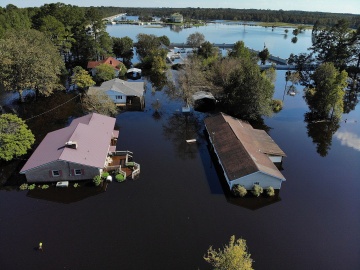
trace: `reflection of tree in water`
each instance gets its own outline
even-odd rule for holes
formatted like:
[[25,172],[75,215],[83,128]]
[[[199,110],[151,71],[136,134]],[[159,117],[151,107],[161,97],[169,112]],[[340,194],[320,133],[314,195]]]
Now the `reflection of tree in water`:
[[170,30],[177,33],[181,32],[183,29],[180,25],[170,25]]
[[166,74],[167,73],[154,74],[150,73],[149,76],[149,81],[151,81],[151,84],[153,91],[159,91],[163,90],[163,89],[166,85],[167,87],[168,81]]
[[200,121],[197,116],[192,113],[184,113],[176,112],[168,119],[167,123],[163,125],[163,133],[166,139],[172,141],[175,147],[177,153],[181,159],[195,158],[198,151],[196,142],[194,143],[187,143],[186,140],[191,139],[195,139],[201,136],[201,132],[202,126]]
[[343,109],[344,113],[349,113],[353,110],[355,110],[355,108],[359,101],[358,96],[359,91],[356,91],[356,89],[350,89],[352,90],[345,91],[344,100],[344,107]]
[[331,120],[317,120],[319,119],[313,112],[309,112],[305,114],[305,121],[307,124],[307,133],[308,135],[316,145],[317,152],[320,156],[325,157],[328,153],[331,148],[332,141],[332,137],[338,129],[340,127],[339,123],[339,119],[335,118]]

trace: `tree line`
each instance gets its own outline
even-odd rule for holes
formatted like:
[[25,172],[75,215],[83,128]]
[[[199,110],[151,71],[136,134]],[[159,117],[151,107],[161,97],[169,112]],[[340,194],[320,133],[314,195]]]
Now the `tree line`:
[[216,20],[232,20],[245,21],[268,22],[279,22],[297,24],[305,24],[314,25],[317,20],[322,24],[329,26],[335,24],[338,20],[343,19],[349,21],[350,27],[356,29],[360,24],[360,15],[352,14],[333,13],[321,12],[294,11],[255,9],[243,9],[221,8],[142,8],[120,7],[98,7],[105,13],[107,9],[110,15],[111,11],[115,14],[126,13],[129,15],[138,15],[144,17],[154,16],[162,18],[169,17],[170,14],[180,12],[184,17],[185,20],[201,20],[205,21]]

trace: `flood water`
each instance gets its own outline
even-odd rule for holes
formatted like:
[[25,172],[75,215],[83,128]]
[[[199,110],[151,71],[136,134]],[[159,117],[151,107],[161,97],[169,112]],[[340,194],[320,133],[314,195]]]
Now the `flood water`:
[[[146,95],[146,110],[142,112],[125,112],[117,116],[117,125],[120,130],[117,149],[134,151],[134,160],[142,165],[140,178],[136,180],[109,184],[106,190],[84,187],[61,193],[51,190],[28,191],[0,190],[0,267],[7,270],[32,269],[211,269],[202,258],[209,246],[222,247],[232,235],[246,239],[256,269],[296,269],[360,269],[360,167],[360,112],[359,107],[345,115],[334,135],[330,136],[318,126],[310,125],[303,120],[308,109],[300,93],[294,96],[284,95],[284,109],[273,117],[264,119],[264,126],[287,155],[283,163],[283,174],[287,180],[282,186],[279,196],[271,201],[266,198],[254,198],[236,199],[229,197],[222,184],[223,178],[209,151],[208,144],[204,137],[202,120],[208,114],[197,112],[188,115],[180,114],[181,103],[169,100],[163,91],[147,90]],[[60,113],[55,113],[57,126],[64,126],[78,113],[75,101]],[[43,127],[41,134],[53,124],[48,118],[29,120],[29,127]],[[284,87],[284,72],[278,71],[275,98],[282,99]],[[158,98],[161,103],[161,117],[155,117],[150,104]],[[185,139],[196,138],[196,144],[186,144]],[[43,252],[35,251],[39,242],[43,243]]]

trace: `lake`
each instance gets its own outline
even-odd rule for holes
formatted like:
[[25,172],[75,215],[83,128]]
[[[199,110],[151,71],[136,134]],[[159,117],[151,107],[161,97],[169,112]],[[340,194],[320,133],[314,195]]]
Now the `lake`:
[[[284,95],[285,71],[278,71],[275,98],[284,99],[284,107],[282,111],[270,118],[265,118],[263,126],[287,155],[283,163],[282,173],[286,178],[278,197],[270,200],[266,198],[255,198],[235,199],[229,196],[222,175],[213,159],[203,132],[204,127],[202,120],[208,114],[197,112],[188,115],[180,114],[181,103],[171,100],[161,91],[151,91],[150,82],[146,80],[149,89],[146,93],[146,108],[144,112],[126,112],[118,115],[116,123],[120,130],[118,149],[134,151],[134,160],[142,165],[140,178],[136,180],[109,184],[106,191],[85,187],[71,190],[76,192],[62,194],[57,190],[21,191],[0,190],[0,263],[1,269],[169,269],[211,269],[202,258],[209,246],[219,248],[228,242],[231,235],[246,239],[256,270],[281,269],[360,269],[360,183],[359,179],[360,143],[360,113],[359,106],[344,116],[337,129],[329,136],[329,131],[320,125],[312,125],[304,122],[304,115],[308,110],[299,88],[296,96]],[[283,29],[262,28],[246,26],[245,38],[241,37],[244,26],[225,24],[186,29],[176,33],[170,30],[126,25],[108,26],[110,35],[119,37],[127,35],[132,38],[141,32],[168,36],[172,42],[184,42],[189,34],[196,31],[203,32],[208,41],[222,43],[230,43],[243,39],[247,46],[254,49],[263,49],[264,41],[272,54],[286,57],[291,53],[305,52],[310,43],[310,35],[307,30],[296,45],[283,37]],[[56,127],[68,125],[79,105],[74,102],[48,116],[32,119],[28,125],[40,130],[37,139]],[[150,104],[158,99],[161,103],[161,117],[155,117]],[[40,240],[43,244],[44,253],[35,250]],[[186,144],[185,139],[197,138],[196,144]],[[48,104],[55,102],[57,97],[49,97]]]

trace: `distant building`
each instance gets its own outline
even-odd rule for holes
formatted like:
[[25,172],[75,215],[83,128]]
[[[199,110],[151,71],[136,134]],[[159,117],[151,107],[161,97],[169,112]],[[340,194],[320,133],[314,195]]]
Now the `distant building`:
[[170,16],[170,21],[176,23],[183,23],[183,15],[182,15],[179,13],[175,13]]
[[257,184],[264,188],[272,187],[275,189],[280,189],[281,185],[285,178],[273,163],[282,163],[282,158],[286,155],[265,131],[252,128],[250,124],[244,121],[232,117],[223,113],[205,119],[205,126],[209,136],[209,139],[217,156],[224,173],[225,177],[230,189],[236,184],[244,186],[247,190],[251,190],[254,184]]
[[87,68],[92,75],[93,76],[97,75],[96,74],[96,67],[102,64],[106,64],[112,66],[114,69],[114,74],[116,78],[117,76],[118,78],[120,69],[118,67],[122,62],[112,57],[108,57],[108,58],[98,61],[89,61],[87,67]]

